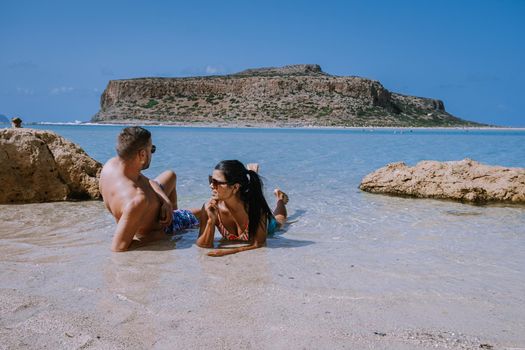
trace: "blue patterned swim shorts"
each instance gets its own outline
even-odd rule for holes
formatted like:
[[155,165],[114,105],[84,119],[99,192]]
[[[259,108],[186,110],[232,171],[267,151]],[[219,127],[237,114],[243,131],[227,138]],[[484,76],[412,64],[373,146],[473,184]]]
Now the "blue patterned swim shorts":
[[166,234],[174,234],[186,229],[194,228],[199,226],[199,222],[193,213],[189,210],[182,209],[178,209],[173,211],[172,216],[172,223],[167,227],[163,229]]

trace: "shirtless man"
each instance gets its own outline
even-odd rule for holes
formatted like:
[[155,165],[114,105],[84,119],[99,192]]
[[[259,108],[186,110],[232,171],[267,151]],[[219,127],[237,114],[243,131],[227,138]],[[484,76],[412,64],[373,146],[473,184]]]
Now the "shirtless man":
[[164,172],[152,181],[140,173],[148,168],[156,148],[152,143],[151,134],[148,130],[140,127],[126,127],[118,136],[117,149],[117,156],[107,161],[102,170],[99,183],[100,190],[107,208],[116,219],[117,226],[112,242],[111,249],[116,252],[122,252],[146,242],[162,239],[167,237],[166,233],[172,222],[172,211],[177,208],[176,174],[170,170]]

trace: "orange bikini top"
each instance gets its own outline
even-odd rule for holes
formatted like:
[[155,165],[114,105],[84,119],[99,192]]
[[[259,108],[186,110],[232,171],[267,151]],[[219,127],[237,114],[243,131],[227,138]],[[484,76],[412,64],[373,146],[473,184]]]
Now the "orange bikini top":
[[220,233],[225,239],[230,240],[239,240],[248,241],[249,239],[249,222],[247,222],[246,226],[242,233],[238,234],[239,235],[235,234],[229,232],[223,224],[221,219],[220,210],[217,215],[218,219],[217,226]]

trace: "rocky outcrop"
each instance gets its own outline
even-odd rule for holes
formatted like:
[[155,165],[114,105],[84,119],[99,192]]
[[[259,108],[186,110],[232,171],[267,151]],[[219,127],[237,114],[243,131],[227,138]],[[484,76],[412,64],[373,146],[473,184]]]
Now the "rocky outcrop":
[[250,69],[245,70],[233,75],[240,76],[279,76],[302,75],[328,75],[324,73],[319,65],[315,64],[298,64],[296,65],[290,65],[282,67],[269,67]]
[[97,199],[101,197],[98,187],[98,179],[102,167],[100,163],[92,159],[77,145],[50,131],[31,129],[0,129],[0,183],[0,203],[27,203],[72,200]]
[[480,125],[451,116],[445,110],[444,103],[440,100],[401,95],[390,92],[377,81],[354,76],[340,77],[324,73],[319,65],[293,65],[280,68],[269,68],[249,69],[233,75],[184,78],[146,78],[110,81],[101,98],[101,109],[93,118],[93,122],[137,122],[253,124],[337,126],[453,126]]
[[442,162],[432,161],[422,161],[413,167],[409,167],[402,162],[390,164],[366,176],[362,181],[359,188],[369,192],[426,198],[449,199],[476,203],[497,202],[525,203],[525,168],[510,168],[485,165],[469,159],[458,161]]

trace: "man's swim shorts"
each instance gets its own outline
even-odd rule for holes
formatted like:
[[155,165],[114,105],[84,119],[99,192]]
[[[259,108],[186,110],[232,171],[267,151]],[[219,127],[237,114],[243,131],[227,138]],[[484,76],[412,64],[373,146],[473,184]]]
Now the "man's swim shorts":
[[166,234],[172,234],[177,233],[183,230],[198,227],[199,223],[198,219],[195,216],[190,210],[182,209],[178,209],[173,211],[172,216],[172,223],[167,227],[163,229]]

